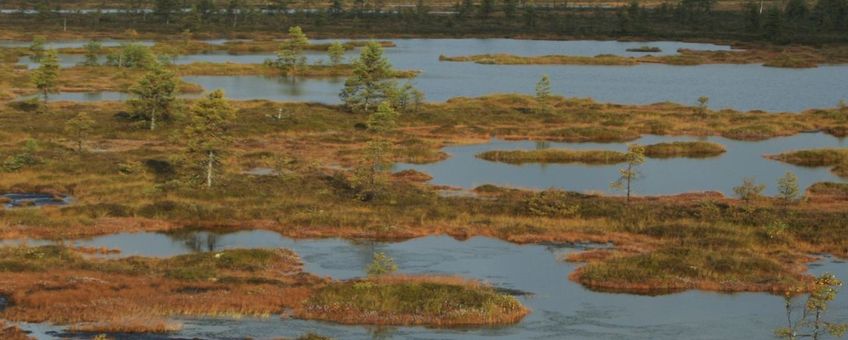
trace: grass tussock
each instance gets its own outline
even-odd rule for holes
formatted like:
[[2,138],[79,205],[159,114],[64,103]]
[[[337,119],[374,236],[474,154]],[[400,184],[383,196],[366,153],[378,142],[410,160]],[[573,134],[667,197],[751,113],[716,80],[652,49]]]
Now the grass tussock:
[[496,150],[484,152],[477,155],[477,157],[486,160],[496,162],[501,162],[513,164],[534,163],[578,163],[598,165],[614,164],[626,161],[625,154],[616,151],[596,150],[576,150],[554,149],[544,149],[542,150],[512,150],[508,151]]
[[658,47],[653,46],[649,46],[645,45],[647,46],[642,46],[635,48],[629,48],[625,51],[632,52],[651,53],[655,53],[662,52],[662,49]]
[[726,151],[725,147],[720,144],[709,142],[699,142],[675,142],[654,144],[646,146],[645,151],[645,156],[652,158],[673,158],[677,157],[700,158],[714,157],[722,154]]
[[74,332],[97,333],[165,333],[171,333],[180,331],[184,325],[180,323],[161,318],[141,317],[120,317],[112,320],[77,324],[72,326],[70,330]]
[[676,246],[672,246],[641,254],[620,256],[602,261],[592,262],[580,268],[572,274],[572,278],[592,289],[644,293],[672,292],[690,289],[703,289],[717,291],[767,291],[777,293],[782,293],[794,287],[802,287],[807,284],[801,274],[787,275],[786,264],[756,253],[745,251],[730,251]]
[[306,318],[324,320],[347,324],[406,325],[429,325],[443,327],[470,325],[490,325],[511,324],[520,321],[529,311],[514,297],[499,293],[489,287],[477,283],[454,279],[419,277],[390,277],[355,280],[330,284],[318,290],[309,299],[302,310],[296,311],[296,315]]
[[834,174],[844,178],[848,178],[848,149],[817,149],[813,150],[802,150],[767,156],[768,158],[790,164],[808,167],[822,167],[829,166]]
[[[623,152],[604,150],[577,150],[555,149],[543,149],[539,150],[496,150],[488,151],[478,154],[477,157],[489,161],[514,164],[535,163],[579,163],[593,165],[604,165],[621,163],[626,161],[626,156]],[[711,157],[719,155],[726,151],[722,145],[708,142],[674,142],[654,144],[646,146],[645,155],[651,158],[673,158],[678,157],[701,158]]]
[[807,188],[806,195],[811,202],[821,202],[848,201],[848,183],[820,182],[814,184]]
[[[708,64],[762,64],[768,67],[791,68],[807,68],[816,67],[821,64],[840,64],[848,62],[848,52],[844,48],[829,46],[816,47],[802,46],[776,47],[772,46],[752,46],[743,50],[721,51],[708,51],[681,49],[674,55],[629,57],[605,54],[592,57],[564,55],[520,56],[508,54],[490,54],[463,56],[440,56],[440,61],[459,62],[474,62],[479,64],[500,65],[597,65],[620,66],[644,64],[662,64],[682,66],[690,66]],[[627,52],[662,52],[659,48],[646,46],[640,48],[628,49]]]
[[451,57],[447,56],[440,56],[439,61],[456,62],[473,62],[478,64],[499,65],[597,65],[620,66],[631,66],[640,63],[634,58],[611,55],[583,56],[549,55],[528,57],[505,54],[486,54],[482,55],[462,56]]

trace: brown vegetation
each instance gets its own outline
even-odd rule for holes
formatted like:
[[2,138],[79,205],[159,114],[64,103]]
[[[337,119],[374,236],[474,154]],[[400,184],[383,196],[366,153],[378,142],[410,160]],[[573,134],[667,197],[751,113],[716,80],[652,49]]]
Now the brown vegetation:
[[603,165],[620,163],[625,161],[626,157],[623,153],[615,151],[597,150],[576,150],[554,149],[545,149],[541,150],[512,150],[508,151],[500,150],[488,151],[477,155],[477,157],[486,160],[496,162],[502,162],[514,164],[533,163],[577,163]]
[[[622,266],[596,267],[585,280],[623,281],[633,285],[658,285],[666,288],[763,289],[804,281],[802,264],[808,253],[819,251],[848,256],[848,235],[844,231],[848,201],[830,199],[790,205],[769,198],[747,204],[712,193],[633,198],[628,207],[621,198],[551,191],[537,192],[487,186],[466,195],[445,194],[437,188],[420,183],[426,177],[410,173],[390,177],[378,197],[363,202],[352,180],[370,134],[361,128],[367,118],[331,105],[249,101],[232,103],[240,117],[230,131],[235,143],[222,165],[219,184],[213,189],[200,189],[185,172],[179,156],[184,145],[170,136],[186,125],[179,116],[165,122],[156,131],[140,128],[137,122],[121,117],[124,103],[49,103],[44,109],[48,114],[37,114],[9,104],[0,118],[3,136],[0,155],[20,155],[28,138],[40,140],[40,147],[30,155],[36,161],[0,177],[0,192],[46,192],[73,196],[73,204],[65,207],[9,209],[0,213],[0,234],[4,238],[68,239],[126,231],[170,231],[187,225],[232,230],[251,228],[272,230],[291,237],[336,237],[398,239],[445,233],[456,237],[489,236],[513,242],[613,242],[615,247],[609,261],[637,254],[651,260],[635,263],[662,263],[667,256],[650,253],[684,244],[703,251],[682,258],[694,266],[717,253],[733,257],[726,275],[656,272],[661,279],[624,273]],[[485,141],[495,135],[514,139],[595,141],[637,138],[644,133],[718,135],[745,126],[766,126],[771,133],[763,138],[843,125],[840,116],[820,109],[793,114],[723,111],[700,115],[690,107],[668,104],[623,106],[582,99],[549,98],[544,104],[529,96],[500,95],[480,98],[456,98],[444,103],[423,105],[418,113],[401,114],[398,129],[385,137],[396,146],[389,156],[396,161],[439,159],[443,145]],[[85,111],[97,122],[90,135],[92,150],[78,155],[63,135],[63,122]],[[259,166],[275,170],[269,176],[249,176],[241,171]],[[717,234],[710,228],[721,228],[715,244],[704,240],[703,233]],[[755,264],[756,275],[742,275],[737,268]],[[38,278],[62,284],[61,278],[46,276]],[[774,261],[799,265],[772,267]],[[770,284],[749,286],[746,279]],[[647,227],[668,226],[662,233]],[[680,282],[700,282],[686,287]],[[126,278],[134,284],[140,277]],[[620,276],[598,273],[621,272]]]
[[7,340],[29,340],[33,339],[14,324],[9,324],[2,320],[0,320],[0,338]]
[[848,48],[841,46],[827,46],[818,48],[805,46],[777,47],[759,46],[746,46],[745,50],[717,51],[707,51],[680,49],[676,55],[630,57],[614,55],[581,56],[559,55],[531,56],[519,56],[507,54],[493,54],[462,56],[440,56],[440,61],[463,62],[474,62],[479,64],[518,65],[592,65],[629,66],[641,64],[663,64],[685,66],[709,64],[762,64],[769,67],[794,68],[806,68],[815,67],[822,64],[841,64],[848,63]]
[[[0,248],[0,293],[9,297],[11,304],[0,315],[4,319],[33,322],[48,322],[71,325],[72,331],[119,333],[175,332],[181,329],[181,325],[167,319],[173,316],[270,316],[291,308],[299,318],[345,321],[351,315],[335,314],[336,301],[325,306],[320,303],[331,298],[331,291],[344,293],[344,301],[373,301],[382,297],[382,308],[372,305],[371,310],[357,315],[379,324],[444,326],[457,325],[483,325],[518,322],[528,311],[516,300],[495,292],[490,288],[456,278],[380,278],[336,283],[305,273],[297,255],[287,250],[229,250],[212,253],[200,253],[161,259],[134,257],[112,260],[81,257],[70,249],[58,246]],[[446,297],[456,303],[432,309],[435,303]]]
[[673,158],[678,157],[701,158],[714,157],[722,154],[727,151],[722,145],[710,142],[673,142],[669,143],[659,143],[645,146],[645,156],[652,158]]

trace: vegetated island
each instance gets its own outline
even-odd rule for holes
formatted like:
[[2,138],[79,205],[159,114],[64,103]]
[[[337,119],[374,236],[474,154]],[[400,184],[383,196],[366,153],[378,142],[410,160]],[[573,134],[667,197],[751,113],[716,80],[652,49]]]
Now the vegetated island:
[[390,325],[424,325],[432,327],[498,325],[519,322],[529,311],[517,300],[476,282],[457,278],[376,276],[352,281],[335,282],[302,271],[302,264],[297,254],[285,249],[237,249],[160,258],[131,257],[111,260],[85,257],[73,250],[62,246],[20,247],[0,247],[0,293],[9,299],[9,306],[0,312],[0,317],[10,321],[48,322],[70,326],[73,331],[99,333],[166,333],[181,330],[181,325],[168,319],[177,316],[269,316],[293,309],[295,317],[347,323],[351,322]]
[[720,51],[706,51],[686,49],[680,49],[676,55],[655,56],[651,55],[634,57],[605,54],[594,56],[551,55],[539,56],[520,56],[508,54],[488,54],[464,56],[440,56],[439,61],[456,62],[471,62],[490,65],[594,65],[627,66],[643,64],[662,64],[686,66],[691,65],[716,64],[761,64],[769,67],[792,68],[809,68],[825,64],[843,64],[848,63],[848,48],[842,46],[822,47],[793,46],[784,48],[754,47],[742,50]]
[[844,148],[838,149],[823,149],[801,150],[766,156],[767,158],[795,165],[810,167],[831,167],[831,171],[838,176],[844,178],[848,178],[848,149]]
[[359,279],[329,284],[317,290],[295,314],[299,317],[337,322],[348,324],[450,326],[499,325],[516,323],[530,312],[514,297],[497,292],[492,288],[478,282],[451,277],[413,276],[384,276],[373,278]]
[[[578,150],[556,149],[543,149],[539,150],[493,150],[480,153],[476,157],[490,161],[518,164],[529,163],[580,163],[594,165],[606,165],[627,162],[627,155],[623,152],[604,150]],[[674,142],[653,144],[645,146],[645,156],[652,158],[673,158],[677,157],[698,158],[704,158],[718,156],[726,151],[722,145],[716,143],[696,141],[697,142]]]
[[658,47],[653,46],[649,46],[645,45],[647,46],[642,46],[635,48],[629,48],[625,50],[628,52],[632,52],[651,53],[657,53],[662,52],[662,49]]

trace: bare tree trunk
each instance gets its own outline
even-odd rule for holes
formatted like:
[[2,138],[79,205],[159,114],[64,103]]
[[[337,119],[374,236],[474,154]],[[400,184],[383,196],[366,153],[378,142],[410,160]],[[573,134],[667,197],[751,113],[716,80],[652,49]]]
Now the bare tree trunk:
[[208,156],[209,157],[207,165],[207,188],[211,188],[212,184],[213,170],[214,157],[214,153],[211,151],[209,151]]
[[628,175],[626,179],[627,180],[626,199],[626,204],[630,204],[631,190],[631,184],[633,175],[632,170],[632,163],[628,165]]
[[156,124],[156,111],[154,108],[151,113],[151,120],[150,129],[151,131],[155,130]]

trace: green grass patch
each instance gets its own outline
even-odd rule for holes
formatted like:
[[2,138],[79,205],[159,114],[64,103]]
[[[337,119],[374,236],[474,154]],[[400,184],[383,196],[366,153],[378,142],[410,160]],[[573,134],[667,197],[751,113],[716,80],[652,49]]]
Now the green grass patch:
[[646,146],[645,151],[645,156],[652,158],[672,158],[679,157],[702,158],[718,156],[726,151],[725,147],[717,143],[696,141],[698,142],[680,142],[660,143]]
[[449,326],[479,324],[502,324],[518,322],[527,312],[518,300],[511,296],[496,292],[493,288],[452,279],[404,278],[381,278],[332,283],[318,290],[307,302],[302,313],[310,318],[329,320],[344,323],[371,324],[425,324],[441,326]]
[[513,164],[534,163],[573,163],[594,164],[603,165],[620,163],[626,161],[625,154],[617,151],[597,150],[577,150],[555,149],[545,149],[541,150],[512,150],[508,151],[496,150],[484,152],[477,155],[477,157],[486,160],[496,162],[501,162]]

